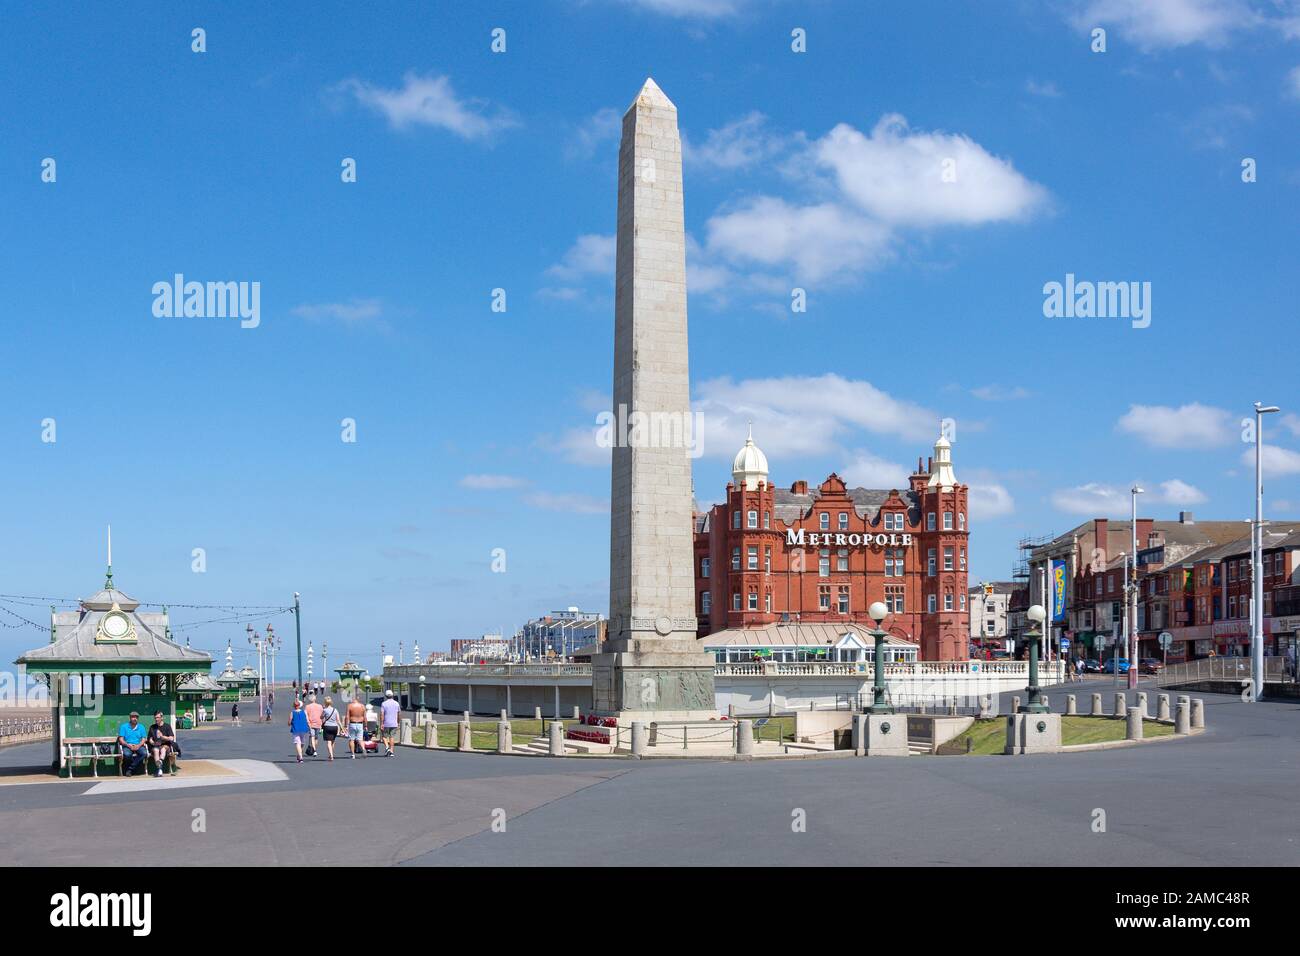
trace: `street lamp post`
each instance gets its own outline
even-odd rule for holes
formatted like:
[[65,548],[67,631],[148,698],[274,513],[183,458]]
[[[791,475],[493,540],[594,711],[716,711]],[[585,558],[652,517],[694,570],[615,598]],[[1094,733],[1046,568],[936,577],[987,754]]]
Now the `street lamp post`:
[[1137,593],[1138,571],[1138,549],[1136,528],[1137,514],[1137,496],[1145,491],[1135,484],[1131,489],[1131,545],[1133,558],[1129,566],[1130,572],[1126,579],[1126,585],[1129,593],[1125,596],[1131,609],[1130,618],[1130,632],[1128,653],[1129,665],[1127,684],[1129,689],[1136,689],[1138,681],[1137,650],[1138,644]]
[[297,680],[301,689],[303,676],[302,671],[301,619],[300,596],[298,592],[294,592],[293,596],[294,600],[294,604],[293,611],[295,620],[297,663]]
[[1255,516],[1252,540],[1252,591],[1251,662],[1252,688],[1251,701],[1257,701],[1262,698],[1264,690],[1263,636],[1264,629],[1262,555],[1263,545],[1262,484],[1262,415],[1281,411],[1278,406],[1267,406],[1255,401],[1254,408],[1256,417],[1255,440]]
[[881,624],[889,612],[887,606],[882,602],[875,602],[869,606],[868,614],[875,623],[875,628],[868,633],[874,640],[873,683],[873,702],[867,710],[872,714],[894,714],[894,709],[885,700],[884,655],[885,641],[889,633],[881,628]]
[[261,640],[259,635],[254,630],[251,623],[247,623],[246,630],[248,643],[255,648],[257,656],[257,679],[259,708],[258,721],[265,719],[265,697],[263,653]]
[[1047,713],[1049,708],[1042,702],[1040,688],[1038,684],[1038,648],[1042,635],[1042,626],[1047,614],[1043,606],[1035,604],[1028,609],[1027,618],[1033,623],[1026,635],[1029,654],[1029,685],[1026,689],[1028,693],[1028,702],[1019,707],[1020,713]]

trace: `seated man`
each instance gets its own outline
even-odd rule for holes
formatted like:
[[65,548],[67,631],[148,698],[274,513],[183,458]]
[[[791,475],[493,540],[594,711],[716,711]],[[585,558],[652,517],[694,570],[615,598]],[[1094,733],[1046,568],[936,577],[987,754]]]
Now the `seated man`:
[[146,730],[139,722],[139,713],[134,711],[129,714],[129,721],[119,726],[118,743],[121,749],[124,775],[134,775],[145,763],[148,757],[148,749],[146,741]]
[[148,731],[148,738],[149,748],[155,762],[157,777],[163,776],[163,769],[170,757],[170,770],[171,774],[176,774],[176,756],[179,751],[173,727],[165,722],[164,714],[160,711],[155,714],[155,721]]

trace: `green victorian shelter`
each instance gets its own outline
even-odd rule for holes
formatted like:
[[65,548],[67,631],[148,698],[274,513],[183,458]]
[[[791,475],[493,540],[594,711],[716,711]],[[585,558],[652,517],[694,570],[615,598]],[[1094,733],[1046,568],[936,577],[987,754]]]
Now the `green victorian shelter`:
[[64,741],[80,739],[112,739],[133,710],[147,727],[156,711],[162,711],[175,728],[182,687],[202,675],[206,679],[213,663],[209,654],[180,645],[169,638],[167,611],[141,611],[139,602],[113,586],[110,544],[107,578],[103,590],[81,600],[76,611],[51,611],[51,643],[24,653],[15,663],[48,684],[53,714],[53,766],[67,774]]

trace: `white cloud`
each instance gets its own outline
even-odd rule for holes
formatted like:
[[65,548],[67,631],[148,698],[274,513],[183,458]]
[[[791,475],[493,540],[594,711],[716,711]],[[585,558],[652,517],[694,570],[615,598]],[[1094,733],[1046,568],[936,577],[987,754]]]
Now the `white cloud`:
[[608,142],[617,142],[621,134],[622,117],[619,111],[612,107],[605,107],[600,109],[577,127],[566,145],[566,155],[572,158],[588,158],[595,154],[599,148]]
[[350,327],[370,326],[387,330],[388,325],[382,318],[383,306],[379,299],[353,299],[345,303],[308,303],[295,306],[289,310],[292,315],[315,322],[334,321]]
[[1286,90],[1289,96],[1293,98],[1300,99],[1300,65],[1289,71],[1286,80]]
[[536,442],[539,446],[573,463],[585,466],[600,467],[610,467],[611,449],[598,443],[599,426],[595,423],[593,414],[593,420],[590,426],[569,429],[557,436],[547,435],[540,436]]
[[1062,96],[1061,92],[1053,81],[1039,82],[1031,78],[1026,81],[1026,91],[1033,95],[1048,98],[1058,98]]
[[753,421],[755,441],[771,459],[795,461],[804,456],[840,451],[841,441],[856,430],[921,442],[937,434],[939,415],[925,408],[893,397],[868,382],[827,374],[819,376],[792,376],[734,381],[727,376],[697,383],[694,408],[703,415],[704,456],[730,458],[744,442],[748,422]]
[[1279,418],[1280,423],[1291,432],[1292,435],[1300,437],[1300,415],[1293,413],[1283,413]]
[[969,484],[969,506],[972,519],[977,520],[1003,516],[1013,513],[1015,509],[1015,503],[1009,491],[1002,484],[972,480]]
[[755,111],[720,128],[709,131],[703,144],[694,146],[682,133],[683,161],[696,167],[708,167],[719,170],[732,171],[744,169],[770,159],[783,150],[784,144],[767,128],[767,119],[762,113]]
[[526,486],[530,483],[524,478],[504,475],[482,474],[471,474],[463,477],[458,484],[463,487],[476,490],[496,490],[520,488]]
[[986,401],[1004,401],[1021,400],[1030,397],[1031,393],[1022,386],[1007,386],[995,383],[971,389],[970,393],[976,398]]
[[1153,496],[1152,500],[1170,505],[1183,506],[1189,506],[1205,502],[1207,498],[1205,494],[1195,487],[1178,479],[1173,479],[1166,481],[1160,482],[1158,486],[1160,491]]
[[[903,116],[889,113],[881,118],[868,136],[843,122],[809,148],[815,162],[831,170],[844,197],[880,222],[896,226],[925,227],[945,225],[967,226],[1026,218],[1047,202],[1047,191],[1018,172],[1009,161],[993,156],[965,135],[911,130]],[[951,182],[945,179],[945,170],[952,170]]]
[[741,11],[748,0],[623,0],[623,2],[652,12],[679,18],[716,19],[733,15]]
[[609,501],[581,494],[557,494],[545,492],[537,492],[526,496],[524,500],[534,507],[547,510],[579,514],[608,514],[610,506]]
[[706,222],[707,253],[735,264],[761,265],[767,267],[789,267],[798,280],[817,281],[841,273],[860,271],[878,264],[890,255],[890,234],[887,228],[834,203],[806,206],[793,205],[783,199],[767,196],[749,198],[732,211],[716,214]]
[[1076,28],[1087,31],[1099,26],[1116,31],[1121,38],[1145,50],[1201,44],[1212,48],[1226,45],[1234,32],[1259,25],[1261,18],[1245,0],[1086,0],[1071,18]]
[[[1282,477],[1300,473],[1300,452],[1295,451],[1275,445],[1271,445],[1266,441],[1263,446],[1261,456],[1261,464],[1264,477]],[[1249,468],[1253,477],[1254,470],[1255,451],[1253,446],[1241,454],[1241,463]]]
[[359,103],[385,116],[393,129],[404,129],[414,124],[445,129],[467,140],[485,138],[500,130],[518,125],[513,116],[504,110],[487,111],[482,103],[462,99],[457,96],[448,77],[407,72],[402,87],[390,89],[354,78],[343,81],[338,88],[352,94]]
[[[1071,488],[1055,491],[1051,497],[1052,503],[1059,510],[1070,513],[1094,516],[1128,516],[1131,512],[1131,494],[1129,488],[1093,482]],[[1164,505],[1183,507],[1204,502],[1208,498],[1199,489],[1177,478],[1145,486],[1145,492],[1139,498],[1139,506]]]
[[1089,483],[1079,486],[1054,492],[1051,497],[1052,504],[1059,510],[1072,513],[1102,516],[1108,516],[1128,513],[1130,508],[1130,498],[1129,493],[1118,488],[1097,483]]
[[858,450],[845,464],[842,471],[842,476],[850,487],[856,486],[879,489],[906,489],[908,485],[908,471],[904,466],[883,459],[863,450]]
[[566,251],[560,262],[546,269],[547,274],[566,281],[572,281],[588,276],[603,276],[613,281],[615,265],[616,239],[615,235],[584,234]]
[[1238,420],[1226,410],[1195,403],[1190,403],[1179,407],[1132,405],[1117,423],[1117,429],[1136,436],[1152,446],[1162,448],[1215,448],[1232,442],[1239,437]]

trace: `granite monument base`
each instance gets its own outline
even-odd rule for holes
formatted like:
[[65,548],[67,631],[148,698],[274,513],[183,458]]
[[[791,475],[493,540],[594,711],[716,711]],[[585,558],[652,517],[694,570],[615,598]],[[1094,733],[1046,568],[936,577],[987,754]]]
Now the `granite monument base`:
[[1061,715],[1049,713],[1015,713],[1007,715],[1007,728],[1005,754],[1057,753],[1061,751]]

